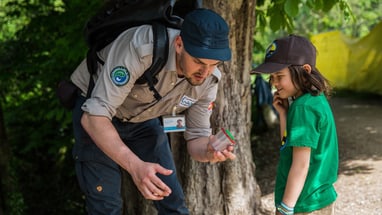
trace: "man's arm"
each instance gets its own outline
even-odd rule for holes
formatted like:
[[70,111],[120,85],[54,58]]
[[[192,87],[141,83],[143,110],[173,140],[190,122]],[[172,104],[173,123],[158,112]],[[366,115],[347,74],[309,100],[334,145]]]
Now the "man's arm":
[[211,137],[200,137],[187,141],[187,145],[188,151],[192,158],[195,160],[202,162],[212,162],[212,163],[224,161],[228,159],[232,160],[236,158],[235,154],[232,153],[234,148],[233,146],[230,146],[226,149],[221,152],[217,151],[214,150],[209,142]]
[[115,128],[109,119],[104,116],[97,116],[91,115],[86,112],[85,111],[81,119],[81,123],[83,127],[92,139],[101,150],[114,161],[124,169],[129,172],[132,177],[134,182],[142,194],[146,199],[157,200],[161,200],[164,196],[168,196],[171,192],[170,188],[159,179],[156,175],[156,173],[167,175],[172,174],[172,171],[164,168],[158,164],[145,162],[140,159],[124,144]]

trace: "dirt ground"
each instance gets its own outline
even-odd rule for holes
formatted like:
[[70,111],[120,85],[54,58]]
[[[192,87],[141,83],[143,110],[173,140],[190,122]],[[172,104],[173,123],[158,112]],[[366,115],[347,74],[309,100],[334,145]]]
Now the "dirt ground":
[[[382,96],[363,95],[359,94],[349,96],[343,94],[332,97],[330,101],[336,122],[339,143],[340,165],[338,179],[335,185],[338,195],[335,208],[337,215],[345,215],[349,214],[362,215],[373,215],[382,214]],[[278,137],[278,128],[268,130],[266,134],[259,137],[254,141],[254,152],[256,167],[256,176],[262,192],[262,201],[264,214],[274,214],[273,199],[273,190],[278,154],[278,141],[274,137]]]

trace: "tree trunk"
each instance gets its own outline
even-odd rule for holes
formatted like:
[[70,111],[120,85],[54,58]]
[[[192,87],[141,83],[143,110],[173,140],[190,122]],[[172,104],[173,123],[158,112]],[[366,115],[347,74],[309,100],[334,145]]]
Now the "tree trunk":
[[[252,157],[250,140],[251,120],[251,109],[250,76],[253,41],[253,32],[255,28],[255,0],[216,0],[212,1],[203,1],[203,7],[210,8],[222,15],[230,26],[230,43],[232,50],[232,60],[221,67],[222,77],[214,110],[211,119],[213,131],[217,131],[221,127],[228,129],[232,132],[238,145],[235,150],[236,160],[216,164],[202,163],[192,160],[188,154],[182,133],[171,133],[171,142],[179,179],[183,187],[190,213],[197,215],[214,215],[259,214],[261,192],[255,178],[255,165]],[[126,195],[129,215],[134,214],[155,214],[150,201],[144,200],[134,187],[129,177],[125,177],[130,183]]]

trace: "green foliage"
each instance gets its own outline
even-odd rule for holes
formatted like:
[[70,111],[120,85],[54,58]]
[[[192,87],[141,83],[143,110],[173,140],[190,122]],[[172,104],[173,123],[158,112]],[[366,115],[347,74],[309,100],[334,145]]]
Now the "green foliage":
[[380,12],[382,9],[382,2],[378,0],[287,0],[265,0],[257,2],[256,13],[256,32],[254,36],[254,46],[253,61],[255,65],[263,61],[264,53],[266,48],[273,39],[292,33],[308,36],[324,32],[335,30],[340,30],[346,35],[357,38],[365,36],[371,29],[374,26],[382,20],[382,15]]
[[[262,21],[256,23],[258,28],[262,29],[269,24],[270,29],[273,31],[286,31],[290,33],[295,30],[294,24],[300,24],[296,18],[302,14],[307,13],[326,13],[330,11],[335,5],[339,5],[342,13],[344,13],[346,17],[351,16],[348,5],[344,0],[270,0],[266,1],[262,1],[257,3],[257,11],[264,11],[260,13],[256,13],[257,19]],[[312,21],[310,20],[300,20],[303,21]]]
[[73,138],[71,126],[71,113],[65,110],[59,103],[55,93],[56,85],[60,79],[68,77],[86,54],[86,47],[82,33],[83,26],[87,18],[99,5],[101,1],[86,2],[79,0],[64,1],[60,0],[39,0],[35,1],[4,0],[0,2],[0,85],[1,90],[0,103],[4,110],[5,123],[7,130],[8,140],[12,153],[11,164],[15,186],[19,186],[19,191],[7,194],[8,198],[6,202],[9,214],[83,214],[83,202],[74,173],[74,164],[71,157],[71,150],[73,143]]
[[299,7],[300,0],[286,0],[284,7],[284,9],[287,15],[291,17],[293,17],[297,15],[299,10],[298,5]]
[[15,193],[11,193],[7,196],[9,203],[10,201],[9,206],[10,209],[9,214],[16,215],[20,215],[24,214],[25,210],[25,203],[21,193],[19,192],[13,192]]

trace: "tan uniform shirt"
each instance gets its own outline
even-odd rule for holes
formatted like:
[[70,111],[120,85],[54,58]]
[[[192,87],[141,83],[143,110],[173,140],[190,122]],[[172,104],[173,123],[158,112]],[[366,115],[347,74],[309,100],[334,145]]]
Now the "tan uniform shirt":
[[[144,72],[151,65],[153,48],[153,40],[151,27],[147,25],[130,29],[124,32],[111,44],[104,49],[100,51],[99,56],[106,63],[100,66],[95,78],[96,82],[91,98],[87,99],[82,108],[85,112],[95,115],[108,117],[110,119],[114,116],[122,120],[133,122],[141,122],[161,116],[184,112],[186,119],[186,127],[185,136],[186,140],[204,136],[209,136],[211,133],[210,125],[211,105],[216,97],[218,85],[221,75],[220,71],[217,68],[209,78],[200,86],[193,86],[188,83],[187,80],[178,78],[176,68],[174,39],[179,34],[179,30],[172,29],[168,29],[169,41],[169,55],[168,60],[162,71],[157,75],[158,83],[154,86],[163,98],[158,102],[154,97],[147,84],[140,85],[134,83]],[[82,91],[86,95],[89,79],[89,75],[86,64],[86,59],[77,68],[71,76],[73,83],[77,85]],[[122,71],[126,74],[119,79],[115,75]]]

